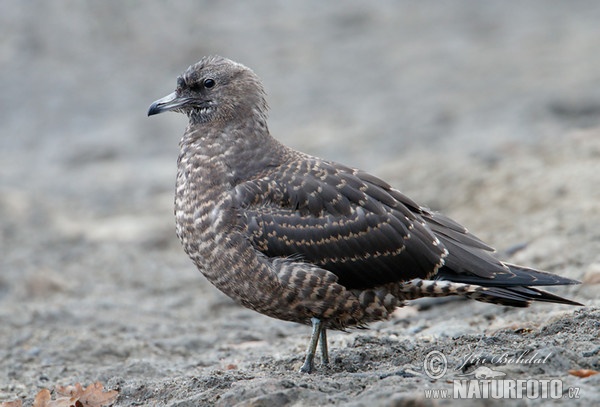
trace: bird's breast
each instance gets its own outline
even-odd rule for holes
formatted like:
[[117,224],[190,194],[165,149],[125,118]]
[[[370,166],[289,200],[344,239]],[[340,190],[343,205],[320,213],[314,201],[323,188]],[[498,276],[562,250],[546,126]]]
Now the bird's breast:
[[196,263],[206,263],[214,251],[214,245],[221,240],[230,228],[229,225],[236,219],[231,213],[231,196],[228,192],[231,188],[230,176],[227,167],[210,157],[205,157],[199,154],[192,156],[183,153],[179,161],[176,183],[175,206],[174,210],[176,221],[176,232],[185,250]]

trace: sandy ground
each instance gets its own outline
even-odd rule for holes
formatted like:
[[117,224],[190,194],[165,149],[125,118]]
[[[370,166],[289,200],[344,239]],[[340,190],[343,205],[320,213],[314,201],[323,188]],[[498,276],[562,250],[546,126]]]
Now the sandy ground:
[[[450,405],[453,399],[426,399],[427,389],[453,389],[453,379],[473,378],[476,363],[460,368],[469,355],[496,360],[485,365],[511,379],[560,379],[567,399],[575,387],[579,398],[567,400],[573,405],[590,405],[600,399],[600,374],[583,379],[567,373],[572,369],[600,369],[600,103],[599,4],[592,1],[536,1],[515,7],[504,1],[458,1],[441,5],[431,2],[348,2],[343,6],[310,2],[199,3],[190,1],[129,3],[117,2],[5,2],[0,7],[0,60],[2,64],[0,110],[0,402],[22,398],[27,406],[42,387],[99,381],[120,393],[117,406]],[[452,216],[499,249],[499,257],[584,281],[583,285],[557,288],[553,291],[584,303],[586,308],[542,303],[521,310],[463,301],[419,302],[399,310],[390,321],[372,324],[369,329],[329,333],[332,364],[309,375],[297,374],[309,336],[310,328],[270,319],[238,306],[207,283],[183,253],[174,235],[172,204],[177,144],[186,120],[176,114],[145,118],[147,106],[173,89],[176,75],[203,55],[217,52],[249,65],[264,79],[272,108],[271,130],[278,139],[305,151],[366,169],[384,178],[421,203]],[[430,351],[441,351],[448,360],[448,372],[437,381],[427,376],[423,365]],[[538,353],[547,363],[504,363],[497,358]],[[517,405],[545,405],[546,399],[511,400]],[[467,400],[470,405],[506,404],[507,400]]]

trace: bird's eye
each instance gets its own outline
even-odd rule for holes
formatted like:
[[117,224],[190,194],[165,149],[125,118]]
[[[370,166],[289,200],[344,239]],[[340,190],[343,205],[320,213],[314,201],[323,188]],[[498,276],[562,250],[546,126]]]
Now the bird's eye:
[[210,79],[205,79],[203,82],[204,87],[207,88],[211,88],[215,85],[215,81],[214,80],[209,78]]

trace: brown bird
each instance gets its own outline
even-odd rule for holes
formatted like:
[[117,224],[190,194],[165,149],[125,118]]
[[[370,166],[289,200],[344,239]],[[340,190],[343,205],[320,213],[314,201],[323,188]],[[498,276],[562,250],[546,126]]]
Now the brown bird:
[[175,201],[176,230],[186,252],[209,281],[231,298],[249,308],[271,317],[312,325],[312,335],[301,372],[311,372],[317,344],[320,340],[322,363],[328,364],[326,330],[365,325],[369,322],[388,318],[394,309],[415,298],[457,295],[480,301],[524,308],[533,300],[576,305],[582,305],[531,286],[577,284],[577,281],[529,268],[502,262],[491,255],[493,249],[450,218],[421,206],[379,178],[362,171],[296,151],[281,144],[270,135],[267,124],[267,106],[263,85],[251,69],[220,56],[210,56],[189,67],[177,80],[176,91],[150,105],[148,116],[167,111],[186,113],[189,123],[180,142]]

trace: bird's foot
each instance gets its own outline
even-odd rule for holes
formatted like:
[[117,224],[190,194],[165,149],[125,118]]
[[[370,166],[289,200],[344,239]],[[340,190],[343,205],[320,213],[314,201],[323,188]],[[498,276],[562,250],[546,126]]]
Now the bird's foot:
[[299,371],[301,373],[311,373],[313,369],[314,366],[313,359],[309,359],[308,356],[305,360],[304,364],[301,367]]
[[322,324],[321,320],[317,318],[312,318],[311,321],[313,329],[306,356],[304,363],[300,369],[300,373],[311,373],[314,366],[314,359],[317,345],[320,339],[321,343],[320,351],[321,350],[322,363],[327,366],[329,362],[326,331]]

